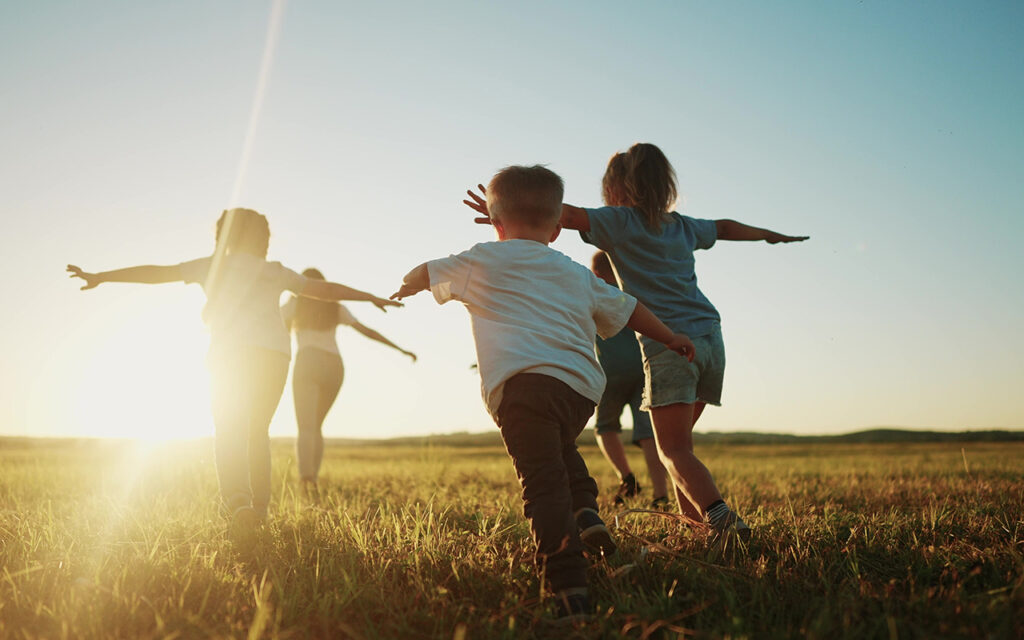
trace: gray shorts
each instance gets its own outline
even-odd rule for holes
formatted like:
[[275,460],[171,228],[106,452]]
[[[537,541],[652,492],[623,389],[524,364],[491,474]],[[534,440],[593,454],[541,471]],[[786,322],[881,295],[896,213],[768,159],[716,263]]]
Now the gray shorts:
[[695,348],[695,357],[692,363],[674,352],[666,349],[652,356],[644,358],[645,382],[643,409],[682,403],[690,404],[700,402],[720,406],[725,366],[724,344],[720,327],[710,334],[692,338]]

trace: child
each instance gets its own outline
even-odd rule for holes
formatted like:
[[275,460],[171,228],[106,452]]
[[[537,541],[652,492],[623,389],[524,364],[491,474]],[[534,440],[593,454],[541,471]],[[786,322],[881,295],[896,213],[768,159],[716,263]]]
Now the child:
[[[660,461],[649,416],[641,408],[645,377],[639,345],[632,331],[625,329],[607,340],[598,337],[596,347],[598,359],[607,378],[605,390],[595,412],[597,439],[600,449],[619,475],[621,483],[614,499],[616,504],[623,504],[625,499],[640,494],[641,488],[632,471],[620,437],[621,430],[620,416],[627,403],[631,409],[633,420],[632,443],[641,447],[653,488],[652,508],[664,508],[668,504],[665,468]],[[607,254],[601,250],[594,254],[591,264],[592,272],[611,286],[618,286]]]
[[[693,452],[692,429],[707,403],[720,405],[725,359],[718,312],[697,287],[693,251],[712,247],[716,240],[763,240],[771,244],[804,241],[808,236],[790,236],[728,220],[697,220],[671,211],[677,198],[675,172],[663,153],[653,144],[639,143],[610,159],[602,184],[605,208],[587,209],[562,204],[561,226],[579,231],[585,241],[607,251],[622,289],[650,307],[671,329],[693,337],[696,347],[696,358],[680,358],[650,338],[640,337],[646,373],[644,407],[650,410],[659,454],[673,480],[681,513],[696,521],[706,522],[719,537],[735,534],[749,540],[750,529],[725,503],[709,472]],[[471,192],[472,201],[463,201],[476,211],[486,214],[487,202]],[[486,217],[475,220],[486,224]]]
[[583,546],[608,555],[616,548],[597,511],[597,487],[574,443],[590,416],[604,386],[604,376],[594,354],[594,333],[610,337],[627,325],[686,358],[693,351],[688,337],[673,333],[633,297],[605,284],[582,266],[546,246],[558,236],[563,185],[560,177],[544,167],[510,166],[495,174],[487,191],[487,201],[499,242],[480,243],[464,253],[422,264],[405,276],[402,287],[391,298],[403,298],[429,288],[439,304],[453,299],[464,303],[471,316],[484,402],[498,425],[521,484],[525,516],[529,519],[537,548],[536,559],[559,603],[561,620],[570,621],[585,617],[589,609]]
[[215,428],[216,464],[222,497],[235,533],[245,535],[265,519],[271,495],[271,467],[268,428],[282,393],[290,358],[290,338],[279,311],[278,302],[283,291],[329,300],[359,300],[371,302],[383,310],[396,303],[335,283],[306,278],[278,263],[265,260],[270,236],[266,217],[249,209],[225,210],[217,222],[215,255],[169,266],[141,266],[90,274],[71,264],[67,268],[72,277],[84,279],[83,291],[107,282],[154,284],[170,282],[201,283],[208,300],[202,314],[212,333],[207,360],[211,375],[212,409]]
[[[341,388],[344,376],[344,370],[335,335],[338,325],[349,326],[366,337],[388,346],[416,361],[416,355],[399,347],[376,331],[362,324],[340,303],[293,295],[281,309],[282,319],[295,336],[297,347],[293,372],[293,394],[298,434],[296,445],[297,462],[302,489],[307,496],[317,497],[317,480],[323,454],[322,425]],[[301,273],[304,277],[320,281],[324,280],[323,274],[315,268],[308,268]]]

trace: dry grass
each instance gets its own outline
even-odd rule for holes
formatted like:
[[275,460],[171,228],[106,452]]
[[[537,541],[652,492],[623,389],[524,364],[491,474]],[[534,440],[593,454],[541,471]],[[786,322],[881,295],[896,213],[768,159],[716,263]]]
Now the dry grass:
[[[132,638],[209,637],[501,638],[548,637],[787,637],[838,638],[1024,637],[1024,444],[965,444],[967,467],[959,444],[708,447],[700,452],[731,500],[756,530],[749,548],[721,551],[669,518],[632,512],[619,518],[621,553],[591,570],[598,617],[575,633],[554,629],[531,562],[532,548],[510,462],[499,447],[386,446],[332,448],[327,452],[322,500],[312,506],[295,494],[291,450],[282,442],[275,450],[276,502],[272,522],[248,550],[230,542],[217,508],[211,445],[206,442],[140,447],[122,443],[0,442],[0,636],[7,638],[111,637]],[[610,492],[615,478],[594,448],[584,450],[600,485]],[[615,514],[605,493],[606,515]]]

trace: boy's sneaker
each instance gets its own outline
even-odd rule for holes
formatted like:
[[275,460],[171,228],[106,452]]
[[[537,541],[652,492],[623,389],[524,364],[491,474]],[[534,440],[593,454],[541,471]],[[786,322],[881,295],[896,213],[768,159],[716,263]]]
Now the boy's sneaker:
[[623,478],[617,491],[614,497],[614,503],[618,505],[623,504],[626,498],[634,497],[640,493],[641,488],[636,479],[635,474],[631,473]]
[[737,536],[744,544],[750,540],[752,532],[748,525],[733,511],[729,510],[725,515],[721,517],[708,522],[714,532],[717,538],[723,541]]
[[579,531],[580,538],[586,548],[592,553],[606,557],[612,555],[616,552],[617,547],[605,523],[601,518],[596,510],[589,508],[582,508],[575,513],[575,518]]
[[574,589],[556,593],[555,598],[557,610],[556,617],[553,623],[557,626],[564,626],[575,625],[589,621],[592,616],[592,609],[585,589]]
[[650,504],[650,508],[656,510],[660,510],[664,511],[670,509],[670,504],[669,500],[667,496],[661,496],[653,499]]

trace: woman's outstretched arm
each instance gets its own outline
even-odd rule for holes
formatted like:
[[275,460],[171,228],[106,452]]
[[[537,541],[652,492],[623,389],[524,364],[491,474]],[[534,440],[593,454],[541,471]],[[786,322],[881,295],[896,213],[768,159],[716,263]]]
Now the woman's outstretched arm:
[[180,265],[169,265],[165,266],[153,265],[145,265],[94,273],[86,272],[77,266],[68,264],[66,269],[70,274],[70,278],[82,278],[86,283],[80,288],[84,290],[94,288],[100,284],[107,282],[118,282],[148,284],[158,284],[183,280],[181,273]]
[[402,303],[385,299],[338,283],[308,278],[301,290],[293,292],[299,295],[314,298],[331,301],[349,300],[354,301],[366,301],[372,303],[383,311],[388,307],[402,307]]
[[378,332],[358,322],[351,324],[351,327],[366,337],[386,345],[411,358],[414,362],[418,359],[414,353],[401,348],[395,344]]

